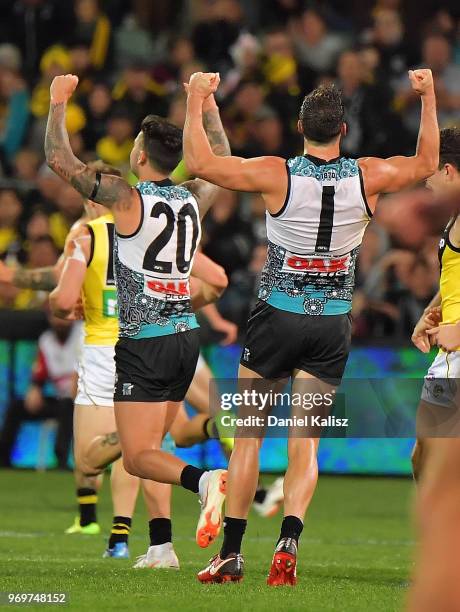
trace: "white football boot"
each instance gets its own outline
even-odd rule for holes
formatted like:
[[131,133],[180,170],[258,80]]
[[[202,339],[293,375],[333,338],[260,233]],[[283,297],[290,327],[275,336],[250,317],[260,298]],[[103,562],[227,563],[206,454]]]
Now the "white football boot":
[[172,569],[179,570],[180,568],[178,559],[173,547],[172,543],[169,542],[164,544],[152,546],[149,547],[146,554],[138,556],[136,562],[133,567],[137,569],[141,568],[162,569]]
[[263,502],[259,503],[257,502],[253,502],[253,506],[259,515],[266,517],[274,516],[279,510],[284,499],[283,485],[284,479],[280,476],[270,486],[267,491]]
[[202,548],[206,548],[216,539],[220,532],[222,524],[222,507],[225,499],[227,470],[218,469],[210,471],[203,475],[204,481],[202,487],[200,484],[200,503],[202,507],[196,531],[196,543]]

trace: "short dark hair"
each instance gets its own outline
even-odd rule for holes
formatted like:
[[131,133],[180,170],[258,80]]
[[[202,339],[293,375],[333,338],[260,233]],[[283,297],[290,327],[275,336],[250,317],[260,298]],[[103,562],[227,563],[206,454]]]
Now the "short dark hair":
[[149,162],[159,169],[169,173],[177,166],[182,156],[182,143],[183,137],[182,130],[165,119],[156,115],[149,115],[144,118],[141,125],[141,129],[144,139],[143,147],[147,155]]
[[458,170],[460,170],[460,128],[456,127],[442,129],[440,132],[440,167],[447,163],[451,164],[453,166]]
[[302,126],[302,131],[305,139],[320,143],[326,143],[331,141],[340,134],[341,129],[344,119],[344,107],[341,92],[333,85],[321,85],[304,97],[299,116]]

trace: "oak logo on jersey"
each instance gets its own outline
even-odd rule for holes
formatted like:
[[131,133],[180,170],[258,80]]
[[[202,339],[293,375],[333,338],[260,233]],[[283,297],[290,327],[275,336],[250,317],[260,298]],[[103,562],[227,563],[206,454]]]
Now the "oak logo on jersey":
[[331,276],[348,274],[351,261],[350,254],[339,257],[322,257],[314,256],[308,257],[287,253],[285,257],[283,268],[283,272],[294,272],[318,275],[326,275]]
[[145,292],[150,295],[162,299],[174,301],[175,300],[181,300],[190,299],[190,288],[188,280],[175,281],[171,280],[164,281],[157,279],[150,279],[146,278],[145,285]]

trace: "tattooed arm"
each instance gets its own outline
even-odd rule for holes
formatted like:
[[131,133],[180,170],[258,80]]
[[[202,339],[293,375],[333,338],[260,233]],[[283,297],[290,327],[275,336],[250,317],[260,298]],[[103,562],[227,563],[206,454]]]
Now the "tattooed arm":
[[40,268],[34,269],[16,268],[11,272],[13,272],[11,284],[19,288],[31,289],[37,291],[51,291],[57,286],[57,271],[55,267],[51,267]]
[[80,229],[85,220],[82,218],[74,224],[67,235],[65,242],[64,250],[56,264],[52,266],[40,268],[12,267],[6,265],[0,260],[0,283],[4,283],[18,288],[27,289],[31,289],[35,291],[45,291],[50,292],[56,288],[65,263],[66,258],[70,255],[72,248],[73,240],[79,236]]
[[[220,118],[219,109],[214,99],[214,95],[210,95],[205,100],[203,104],[203,115],[202,120],[203,126],[211,151],[215,156],[224,157],[232,155],[230,145]],[[216,196],[219,190],[219,187],[209,182],[200,179],[196,179],[187,183],[187,188],[194,193],[197,198],[199,205],[201,218],[204,216],[214,202]]]
[[45,152],[48,165],[60,176],[69,183],[84,197],[103,205],[114,209],[114,213],[129,210],[136,199],[133,190],[126,181],[117,176],[99,173],[100,183],[97,187],[97,173],[76,157],[71,148],[66,126],[66,105],[78,83],[78,77],[71,75],[56,76],[50,88],[51,99],[45,141]]
[[2,262],[0,262],[0,283],[4,283],[18,288],[31,289],[37,291],[50,291],[54,289],[57,283],[58,274],[55,267],[53,266],[43,268],[29,269],[22,267],[11,267],[7,266]]

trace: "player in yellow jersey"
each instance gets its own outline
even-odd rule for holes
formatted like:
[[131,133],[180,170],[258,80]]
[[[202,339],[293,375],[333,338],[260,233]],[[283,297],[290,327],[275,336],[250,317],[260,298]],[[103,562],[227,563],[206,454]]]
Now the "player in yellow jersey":
[[[429,351],[433,343],[443,344],[444,336],[452,326],[460,323],[460,217],[456,212],[449,222],[439,244],[440,276],[440,290],[429,304],[414,330],[412,340],[416,347],[425,352]],[[456,389],[460,375],[460,337],[457,345],[449,343],[450,352],[440,349],[425,377],[418,417],[420,436],[415,444],[412,459],[414,477],[418,479],[423,470],[434,443],[435,438],[427,437],[426,425],[440,423],[449,426],[446,420],[450,410],[456,410]],[[460,128],[448,128],[440,131],[440,167],[427,181],[427,186],[441,199],[449,198],[451,193],[460,192]],[[438,431],[440,436],[446,436],[448,432]]]

